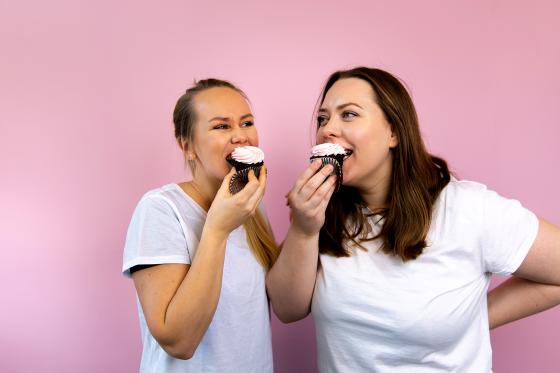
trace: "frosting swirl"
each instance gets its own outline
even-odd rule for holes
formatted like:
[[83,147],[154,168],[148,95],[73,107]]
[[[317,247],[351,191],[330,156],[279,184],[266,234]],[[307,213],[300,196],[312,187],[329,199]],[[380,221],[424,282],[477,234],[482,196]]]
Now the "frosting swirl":
[[345,150],[341,145],[332,143],[323,143],[315,146],[311,149],[311,157],[317,157],[333,155],[346,154]]
[[231,154],[232,159],[238,162],[249,164],[253,164],[261,162],[264,160],[264,153],[260,148],[252,146],[244,146],[235,148]]

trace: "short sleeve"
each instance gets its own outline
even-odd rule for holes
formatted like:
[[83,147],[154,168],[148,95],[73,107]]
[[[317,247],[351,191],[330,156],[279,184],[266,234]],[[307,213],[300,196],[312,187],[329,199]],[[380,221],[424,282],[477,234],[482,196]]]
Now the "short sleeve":
[[160,196],[144,196],[140,201],[133,214],[127,233],[123,256],[123,264],[122,271],[124,275],[130,277],[130,268],[139,265],[148,265],[170,263],[190,264],[190,257],[188,253],[187,241],[178,216],[171,202]]
[[523,207],[519,201],[505,198],[492,191],[484,189],[482,197],[483,210],[481,243],[484,263],[486,271],[503,275],[509,275],[517,270],[527,255],[536,237],[538,230],[538,219],[535,214]]

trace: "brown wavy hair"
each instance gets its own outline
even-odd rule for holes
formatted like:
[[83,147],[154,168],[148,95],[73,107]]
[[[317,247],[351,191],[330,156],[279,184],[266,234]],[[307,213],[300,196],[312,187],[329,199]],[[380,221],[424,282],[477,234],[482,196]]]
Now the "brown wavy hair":
[[[183,150],[185,143],[191,143],[194,139],[194,125],[197,119],[196,112],[193,100],[196,94],[205,90],[217,87],[228,88],[236,91],[248,100],[244,92],[229,82],[224,80],[210,78],[210,79],[195,81],[194,86],[190,88],[178,99],[173,113],[174,133],[176,138],[182,145]],[[254,215],[249,218],[244,224],[247,240],[252,252],[256,259],[266,270],[270,269],[277,258],[279,254],[279,250],[267,221],[259,209],[257,209]],[[194,161],[187,161],[193,175],[195,171],[195,165]]]
[[[398,145],[391,149],[393,156],[387,207],[367,214],[363,213],[365,205],[357,189],[343,185],[338,192],[333,195],[327,207],[325,223],[321,229],[319,241],[320,252],[338,257],[351,256],[348,244],[352,242],[362,248],[360,242],[378,239],[382,240],[382,252],[399,257],[404,261],[415,259],[421,254],[427,245],[426,238],[431,223],[433,206],[439,194],[450,180],[450,172],[444,160],[428,153],[421,136],[416,110],[408,91],[398,78],[387,72],[379,69],[363,67],[358,67],[349,70],[337,71],[329,77],[322,91],[317,109],[322,104],[329,89],[340,79],[357,78],[368,82],[374,91],[374,99],[383,112],[398,140]],[[373,236],[367,219],[375,213],[380,215],[383,222],[381,230],[377,235]]]

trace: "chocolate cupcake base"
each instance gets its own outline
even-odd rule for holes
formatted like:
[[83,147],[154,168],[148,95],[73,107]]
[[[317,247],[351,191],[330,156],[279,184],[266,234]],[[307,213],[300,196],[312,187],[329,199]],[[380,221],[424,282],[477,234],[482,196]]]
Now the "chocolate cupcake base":
[[262,165],[257,166],[251,166],[238,171],[234,174],[230,180],[229,189],[231,194],[235,194],[242,190],[248,182],[248,175],[250,170],[253,170],[256,177],[259,178],[260,172]]
[[311,157],[310,159],[311,163],[314,159],[320,159],[322,163],[322,168],[330,163],[333,167],[333,172],[330,174],[337,176],[336,184],[335,189],[335,193],[339,190],[343,180],[342,166],[343,164],[344,155],[332,155],[334,156]]

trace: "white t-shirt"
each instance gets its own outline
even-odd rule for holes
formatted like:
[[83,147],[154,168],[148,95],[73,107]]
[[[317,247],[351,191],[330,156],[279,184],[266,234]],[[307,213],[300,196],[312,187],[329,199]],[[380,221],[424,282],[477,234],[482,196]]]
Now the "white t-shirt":
[[[265,284],[265,269],[256,261],[247,243],[245,229],[241,226],[232,232],[228,238],[226,246],[222,285],[219,302],[213,319],[192,358],[188,360],[175,359],[166,353],[149,332],[140,303],[137,298],[143,349],[140,372],[151,373],[220,372],[273,372],[273,366],[269,312]],[[177,263],[190,264],[195,255],[207,213],[176,184],[169,184],[145,194],[136,207],[128,230],[124,252],[122,272],[130,277],[130,268],[137,265],[150,264]]]
[[[315,321],[318,347],[318,365],[321,372],[373,372],[404,373],[465,372],[486,373],[491,371],[492,362],[487,309],[487,291],[492,273],[511,274],[519,267],[535,239],[538,229],[538,220],[534,214],[522,207],[518,201],[506,199],[474,182],[452,180],[441,193],[435,205],[430,229],[427,238],[428,246],[416,260],[404,262],[399,258],[385,254],[380,249],[380,239],[364,242],[367,252],[354,247],[352,256],[340,258],[321,254],[311,312]],[[375,234],[381,229],[378,215],[369,219]]]

